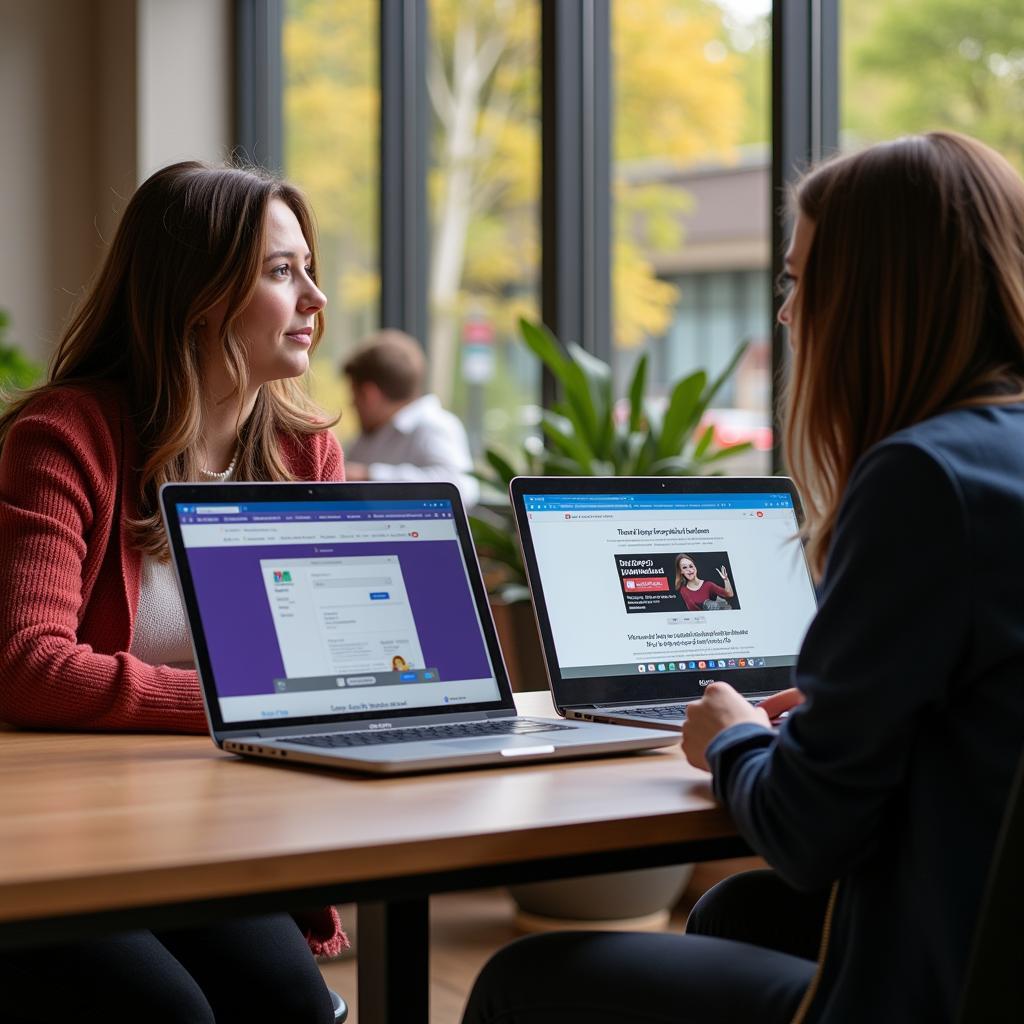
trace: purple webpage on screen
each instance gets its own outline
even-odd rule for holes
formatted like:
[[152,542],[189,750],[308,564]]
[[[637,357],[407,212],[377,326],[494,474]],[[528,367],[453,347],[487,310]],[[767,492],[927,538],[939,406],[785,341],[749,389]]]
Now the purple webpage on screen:
[[[324,545],[283,545],[224,547],[189,547],[188,559],[214,676],[220,698],[269,694],[274,692],[273,681],[286,675],[261,568],[261,560],[309,558],[327,555]],[[398,558],[416,630],[426,665],[438,670],[441,681],[486,678],[492,674],[457,540],[426,540],[416,543],[331,543],[329,557],[386,555]]]

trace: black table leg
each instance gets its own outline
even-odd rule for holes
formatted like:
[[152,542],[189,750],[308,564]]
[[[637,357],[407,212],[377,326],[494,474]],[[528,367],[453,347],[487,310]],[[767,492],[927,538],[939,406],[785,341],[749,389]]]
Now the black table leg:
[[358,903],[358,1019],[366,1024],[428,1024],[429,1008],[429,900],[424,898],[389,902]]

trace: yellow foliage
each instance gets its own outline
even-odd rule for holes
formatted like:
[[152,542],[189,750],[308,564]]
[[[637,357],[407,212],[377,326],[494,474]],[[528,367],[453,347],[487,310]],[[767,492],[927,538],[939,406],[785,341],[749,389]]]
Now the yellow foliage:
[[720,9],[701,0],[616,0],[612,7],[615,86],[615,159],[669,158],[680,162],[709,157],[729,159],[743,128],[744,113],[739,58],[721,43],[725,39]]
[[378,272],[359,268],[352,268],[346,270],[341,276],[339,282],[339,290],[348,304],[359,307],[371,305],[379,300],[380,294],[380,276]]
[[[379,175],[378,5],[368,0],[287,0],[284,36],[285,76],[286,173],[306,190],[317,213],[322,245],[321,279],[335,284],[328,337],[319,358],[315,390],[325,404],[338,408],[344,400],[340,384],[330,383],[338,353],[374,325],[380,285],[377,270],[378,203]],[[539,110],[539,5],[533,0],[429,0],[430,45],[450,81],[458,31],[479,44],[488,37],[502,40],[501,56],[482,90],[471,155],[473,214],[468,232],[458,308],[484,304],[501,332],[521,309],[535,316],[539,252],[540,135]],[[613,3],[614,153],[616,164],[659,159],[679,163],[706,159],[731,160],[744,130],[743,58],[729,48],[720,10],[708,0],[617,0]],[[630,346],[667,329],[677,298],[676,288],[658,280],[645,253],[681,245],[680,218],[686,199],[676,188],[616,184],[616,239],[613,256],[616,344]],[[436,211],[442,194],[443,123],[435,115],[429,202]],[[330,362],[330,373],[321,373],[320,364]]]
[[613,282],[614,304],[615,344],[624,348],[634,347],[642,343],[647,336],[658,337],[668,329],[678,297],[678,290],[675,286],[656,277],[652,267],[633,242],[619,236],[614,245],[615,274]]

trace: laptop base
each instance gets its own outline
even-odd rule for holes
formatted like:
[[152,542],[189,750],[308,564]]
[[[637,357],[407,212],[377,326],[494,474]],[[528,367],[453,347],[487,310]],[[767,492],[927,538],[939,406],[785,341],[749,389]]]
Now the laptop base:
[[[686,707],[691,701],[636,707],[607,707],[565,708],[560,709],[566,718],[574,720],[665,730],[680,733],[686,716]],[[767,691],[742,695],[753,707],[776,691]]]
[[676,745],[675,736],[655,737],[649,730],[575,721],[569,734],[558,720],[550,720],[550,732],[535,731],[525,735],[512,735],[481,738],[418,740],[400,744],[319,749],[283,739],[232,739],[224,741],[223,749],[244,756],[276,761],[347,769],[362,774],[391,775],[494,765],[512,765],[532,762],[605,756]]

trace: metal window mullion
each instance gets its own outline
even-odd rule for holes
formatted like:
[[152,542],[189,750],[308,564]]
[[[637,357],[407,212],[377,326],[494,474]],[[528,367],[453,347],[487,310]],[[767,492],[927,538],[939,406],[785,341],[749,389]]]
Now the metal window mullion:
[[[839,119],[838,0],[775,0],[772,13],[772,282],[780,275],[791,226],[787,205],[787,190],[805,169],[838,149]],[[781,416],[779,384],[783,381],[788,364],[786,334],[776,321],[782,298],[772,288],[772,358],[774,443],[773,470],[779,472],[783,466],[780,431]]]
[[428,148],[430,117],[427,101],[426,72],[427,48],[427,0],[380,0],[380,90],[381,94],[379,211],[381,295],[380,306],[380,326],[402,329],[426,344],[429,330],[428,297],[428,231],[427,196]]
[[[541,311],[543,320],[560,339],[575,341],[604,360],[611,360],[611,37],[609,0],[540,0],[542,32],[542,170],[541,226],[542,242]],[[553,399],[553,383],[546,379],[544,389],[545,405]]]
[[235,17],[236,98],[235,103],[235,148],[245,160],[277,172],[283,170],[284,158],[283,131],[283,59],[282,44],[284,9],[282,0],[236,0],[234,9]]

